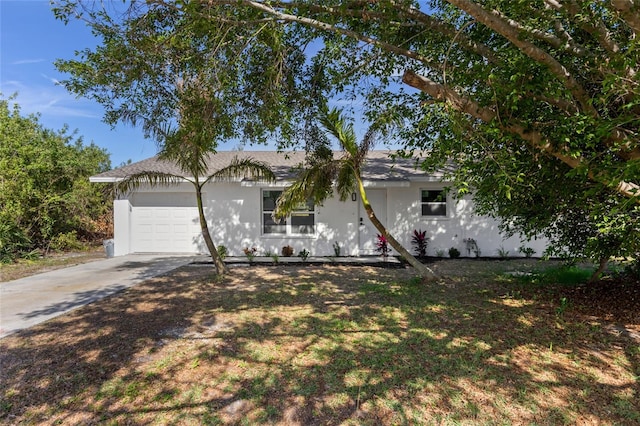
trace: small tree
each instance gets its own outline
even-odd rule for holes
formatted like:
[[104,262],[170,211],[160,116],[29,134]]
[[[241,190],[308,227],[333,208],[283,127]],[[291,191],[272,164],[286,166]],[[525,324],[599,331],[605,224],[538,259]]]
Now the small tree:
[[125,192],[129,191],[138,187],[142,184],[147,184],[151,186],[175,185],[185,182],[189,182],[194,186],[202,235],[219,275],[224,275],[227,271],[222,257],[218,252],[211,236],[204,212],[202,194],[203,186],[210,182],[234,179],[245,177],[266,181],[275,181],[275,176],[267,165],[249,158],[241,159],[235,157],[229,165],[210,174],[203,179],[199,175],[194,165],[188,167],[189,163],[183,165],[184,175],[179,175],[157,171],[152,171],[136,173],[127,177],[118,184],[118,189]]
[[298,204],[312,198],[315,204],[319,204],[333,194],[333,188],[334,182],[341,201],[345,201],[353,191],[358,190],[364,208],[370,221],[389,244],[424,278],[435,279],[435,273],[420,262],[401,245],[378,219],[368,199],[362,176],[362,169],[366,161],[366,157],[373,145],[375,135],[378,129],[373,125],[358,145],[352,124],[346,121],[339,110],[321,107],[319,119],[323,128],[338,141],[342,150],[342,158],[336,159],[326,140],[320,138],[310,154],[305,168],[301,171],[293,184],[283,191],[277,202],[275,214],[279,218],[286,217]]

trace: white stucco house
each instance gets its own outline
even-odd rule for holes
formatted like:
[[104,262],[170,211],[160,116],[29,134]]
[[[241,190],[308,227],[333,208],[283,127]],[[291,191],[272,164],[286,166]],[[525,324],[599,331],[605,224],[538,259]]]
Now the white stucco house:
[[[205,211],[214,243],[226,246],[230,255],[242,256],[244,247],[257,247],[259,255],[268,251],[280,254],[282,246],[291,245],[297,253],[304,248],[314,256],[333,256],[335,242],[340,246],[341,256],[375,255],[375,239],[377,232],[366,216],[357,193],[343,203],[336,197],[328,199],[322,206],[309,204],[280,223],[274,222],[271,216],[276,198],[295,176],[293,168],[304,162],[304,152],[235,151],[217,153],[208,158],[211,172],[228,165],[234,157],[249,157],[269,164],[277,177],[275,184],[246,180],[208,183],[204,189]],[[467,240],[474,239],[483,256],[498,256],[498,249],[504,249],[512,256],[520,256],[519,247],[526,246],[541,254],[546,246],[544,239],[524,242],[516,237],[506,239],[500,234],[497,222],[490,218],[474,214],[473,202],[470,197],[458,200],[447,194],[441,175],[429,175],[417,168],[415,160],[391,160],[389,151],[372,151],[369,156],[363,174],[368,196],[378,217],[401,243],[411,251],[411,237],[414,229],[426,230],[429,240],[427,255],[447,254],[449,248],[456,247],[463,257],[476,255],[468,249]],[[174,186],[142,187],[128,194],[119,194],[114,201],[114,255],[118,256],[133,253],[206,253],[207,249],[201,236],[194,189],[189,182]],[[91,177],[91,182],[116,182],[128,175],[143,171],[162,171],[181,174],[176,166],[154,157]]]

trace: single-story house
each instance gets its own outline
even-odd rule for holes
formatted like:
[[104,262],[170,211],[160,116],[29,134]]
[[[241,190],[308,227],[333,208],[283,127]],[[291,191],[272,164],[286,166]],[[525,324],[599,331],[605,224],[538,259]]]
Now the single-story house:
[[[211,173],[226,166],[235,158],[249,157],[270,165],[277,178],[275,183],[246,180],[208,183],[203,189],[205,212],[214,242],[227,247],[229,255],[242,256],[244,247],[256,247],[259,255],[269,252],[279,254],[283,246],[291,245],[296,253],[306,248],[313,256],[334,256],[336,243],[342,256],[376,255],[375,246],[377,232],[366,216],[357,191],[343,203],[337,196],[327,199],[323,205],[309,204],[294,212],[284,221],[276,223],[271,216],[277,197],[295,176],[295,167],[304,162],[305,152],[245,151],[229,151],[212,154],[208,160]],[[372,151],[368,157],[363,175],[368,197],[379,219],[410,252],[413,230],[425,230],[429,239],[427,255],[448,255],[449,248],[456,247],[463,256],[475,257],[474,247],[468,243],[475,240],[481,256],[498,256],[498,250],[508,251],[510,256],[520,256],[519,248],[525,245],[541,255],[546,245],[544,240],[522,241],[517,237],[503,238],[494,219],[474,214],[473,201],[469,196],[458,201],[445,191],[447,185],[440,174],[428,175],[417,167],[415,160],[390,158],[390,151]],[[127,194],[119,194],[114,201],[114,252],[116,256],[134,253],[208,253],[200,230],[194,186],[186,181],[177,185],[152,187],[142,186]],[[91,182],[117,182],[126,176],[143,171],[161,171],[182,175],[177,166],[154,157],[91,177]]]

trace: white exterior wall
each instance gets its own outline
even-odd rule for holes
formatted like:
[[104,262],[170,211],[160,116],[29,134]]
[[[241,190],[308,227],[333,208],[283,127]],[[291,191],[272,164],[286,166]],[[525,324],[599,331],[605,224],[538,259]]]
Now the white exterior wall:
[[132,207],[128,199],[115,199],[114,204],[114,256],[121,256],[131,253],[130,245],[131,223],[131,211]]
[[388,190],[387,197],[387,214],[389,228],[392,234],[412,253],[411,240],[414,229],[424,230],[429,238],[427,255],[435,257],[437,250],[443,250],[447,257],[449,248],[454,247],[460,251],[462,257],[475,257],[474,252],[468,253],[464,239],[471,238],[475,240],[483,257],[498,257],[498,250],[503,249],[509,252],[509,256],[523,256],[518,250],[522,245],[533,248],[540,256],[546,247],[546,240],[542,239],[525,242],[516,237],[506,239],[500,232],[498,228],[499,223],[492,218],[475,215],[471,196],[460,200],[456,200],[449,196],[447,200],[447,217],[435,217],[421,216],[421,190],[432,190],[443,189],[443,184],[436,182],[412,182],[409,188],[403,188]]
[[[360,199],[340,202],[337,197],[330,198],[321,206],[316,206],[315,220],[316,236],[278,236],[262,234],[262,189],[282,189],[283,187],[256,184],[228,183],[212,183],[204,187],[204,206],[212,237],[216,245],[225,245],[232,256],[243,256],[243,247],[256,247],[260,256],[267,251],[280,255],[283,246],[292,245],[296,254],[304,248],[316,256],[334,256],[333,243],[339,242],[342,255],[356,256],[360,254],[359,237],[359,219],[361,215],[368,221],[360,206]],[[437,250],[443,250],[446,257],[449,247],[456,247],[463,256],[476,256],[467,252],[464,239],[475,238],[482,256],[497,256],[500,247],[509,252],[509,256],[519,256],[518,248],[523,245],[532,247],[539,256],[545,248],[545,240],[540,240],[523,243],[517,238],[505,239],[500,235],[497,222],[489,218],[474,215],[471,198],[456,201],[449,197],[447,207],[447,217],[431,218],[421,216],[421,189],[442,189],[443,185],[437,182],[414,182],[400,186],[391,183],[373,183],[371,189],[386,190],[386,209],[387,227],[398,240],[412,253],[411,238],[414,229],[426,230],[429,240],[427,254],[435,257]],[[147,207],[151,206],[184,208],[189,193],[195,201],[195,195],[192,185],[184,184],[179,186],[139,189],[144,195],[134,194],[127,200],[114,201],[115,256],[127,254],[132,251],[131,237],[136,235],[136,229],[132,229],[132,215],[137,207]],[[207,253],[202,237],[195,234],[191,248],[191,253]],[[190,222],[197,223],[197,213],[195,209]],[[197,234],[200,229],[192,228],[190,232]],[[157,251],[171,251],[169,247]]]
[[344,203],[335,198],[327,199],[323,206],[316,206],[315,218],[316,236],[294,236],[262,235],[262,189],[283,189],[284,187],[261,185],[242,185],[238,183],[217,184],[208,185],[207,192],[215,198],[207,198],[205,213],[209,221],[211,233],[215,243],[225,245],[232,256],[242,256],[244,247],[257,247],[259,255],[268,251],[280,255],[283,246],[290,245],[294,250],[295,254],[304,249],[308,250],[311,254],[325,256],[334,255],[333,243],[337,241],[341,245],[341,255],[357,255],[357,203],[350,200]]

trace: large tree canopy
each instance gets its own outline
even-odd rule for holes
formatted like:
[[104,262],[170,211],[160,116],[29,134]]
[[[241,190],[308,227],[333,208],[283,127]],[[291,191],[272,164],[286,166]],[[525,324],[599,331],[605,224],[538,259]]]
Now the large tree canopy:
[[[171,44],[156,37],[185,34],[191,46],[218,53],[218,46],[231,46],[236,56],[203,55],[237,92],[225,105],[253,129],[264,129],[267,122],[288,130],[301,122],[299,105],[310,107],[314,97],[330,86],[334,94],[365,96],[366,113],[374,120],[382,108],[395,111],[406,120],[402,138],[406,153],[429,150],[424,166],[431,169],[452,160],[458,166],[452,176],[460,192],[473,190],[480,210],[504,219],[505,229],[531,235],[543,233],[556,243],[557,251],[567,250],[571,254],[605,258],[612,254],[625,255],[639,252],[640,114],[640,87],[639,66],[640,7],[636,0],[542,0],[537,2],[504,0],[435,0],[427,3],[398,0],[336,2],[221,0],[202,2],[169,2],[151,0],[142,7],[132,6],[125,21],[116,25],[101,10],[86,10],[75,2],[64,2],[57,12],[63,16],[84,11],[95,30],[106,36],[105,46],[115,46],[108,56],[130,58]],[[73,74],[69,87],[84,94],[121,80],[96,82],[96,73],[104,58],[85,51],[83,60],[62,67]],[[278,107],[275,117],[251,113],[244,98],[252,105]],[[141,26],[136,23],[152,16],[172,16],[161,25]],[[141,46],[128,42],[141,34],[155,34]],[[238,51],[238,39],[247,42]],[[278,57],[296,60],[273,61]],[[136,47],[130,53],[123,46]]]

